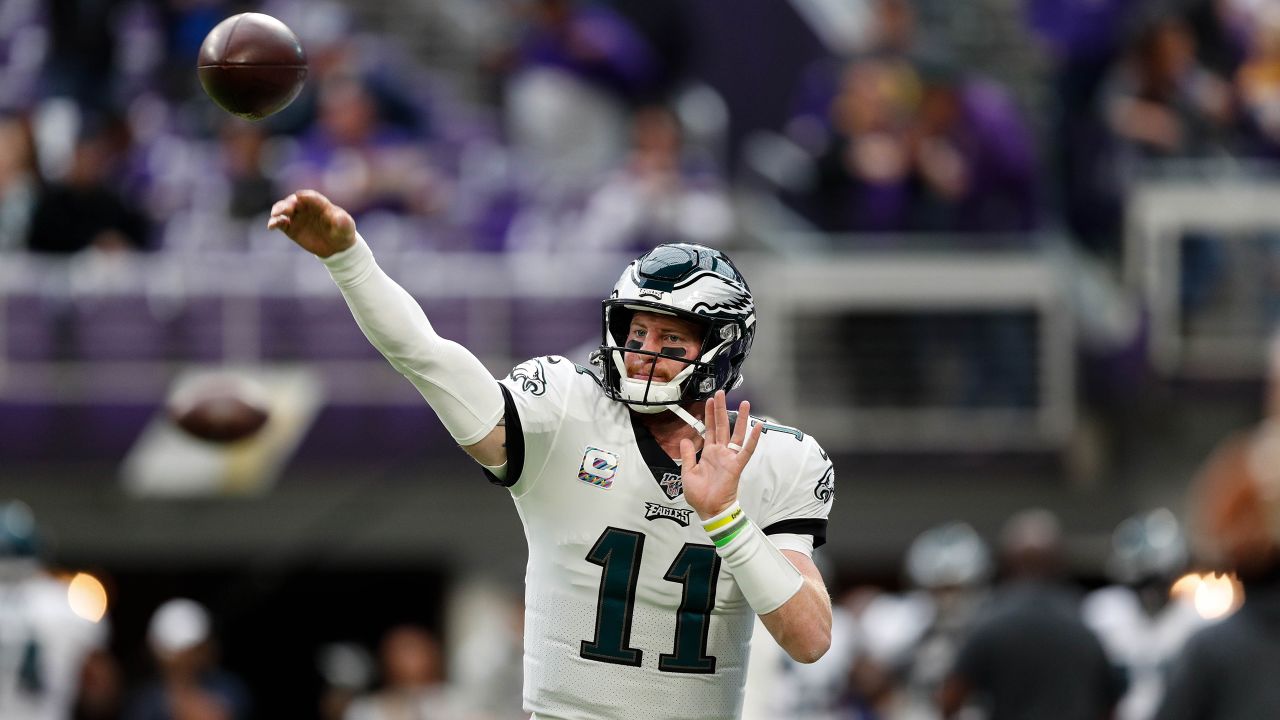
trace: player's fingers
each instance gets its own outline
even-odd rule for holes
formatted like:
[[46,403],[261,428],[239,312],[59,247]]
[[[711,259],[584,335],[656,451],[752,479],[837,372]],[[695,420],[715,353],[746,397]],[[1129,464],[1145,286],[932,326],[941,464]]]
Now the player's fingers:
[[749,428],[742,451],[737,454],[737,458],[739,463],[739,468],[745,467],[755,450],[762,431],[762,423],[757,423]]
[[697,465],[696,451],[693,442],[686,438],[680,441],[680,452],[682,463],[682,472],[686,472]]
[[285,230],[290,226],[290,218],[286,215],[281,214],[277,215],[273,215],[268,221],[267,228],[270,230],[278,229]]
[[271,216],[284,215],[288,215],[292,213],[296,205],[296,196],[292,194],[274,203],[271,210]]
[[710,443],[715,442],[717,437],[714,398],[709,398],[705,401],[703,422],[705,426],[704,438],[705,442]]
[[727,401],[723,390],[718,390],[714,396],[715,406],[715,411],[717,422],[717,429],[716,442],[723,444],[727,444],[730,439],[731,428],[728,415],[727,406]]
[[319,210],[324,208],[330,204],[327,198],[317,191],[310,189],[305,189],[299,191],[295,194],[300,204],[305,208]]
[[741,447],[744,441],[749,423],[750,403],[744,400],[740,404],[736,421],[733,429],[731,442]]

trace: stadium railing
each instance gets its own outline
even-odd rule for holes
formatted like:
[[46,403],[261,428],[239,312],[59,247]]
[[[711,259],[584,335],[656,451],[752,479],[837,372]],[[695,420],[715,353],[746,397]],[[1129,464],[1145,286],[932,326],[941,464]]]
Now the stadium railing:
[[1280,320],[1280,184],[1279,179],[1220,172],[1211,174],[1191,173],[1139,182],[1131,192],[1126,207],[1124,270],[1125,282],[1139,291],[1150,314],[1149,348],[1153,364],[1168,376],[1213,379],[1249,379],[1261,377],[1265,366],[1265,344]]
[[[1061,449],[1075,426],[1074,322],[1064,266],[1047,251],[1024,250],[842,251],[784,258],[761,252],[734,253],[758,297],[759,331],[742,393],[761,414],[802,425],[832,451],[1012,451]],[[192,365],[305,364],[321,376],[329,403],[391,406],[421,403],[419,396],[368,346],[321,265],[303,253],[287,252],[255,254],[213,252],[81,257],[58,263],[17,253],[0,262],[0,401],[84,404],[106,401],[160,402],[176,373]],[[600,340],[599,305],[630,256],[602,255],[546,256],[425,252],[414,249],[379,254],[380,263],[422,303],[439,332],[470,347],[497,376],[525,358],[543,354],[564,354],[581,363]]]

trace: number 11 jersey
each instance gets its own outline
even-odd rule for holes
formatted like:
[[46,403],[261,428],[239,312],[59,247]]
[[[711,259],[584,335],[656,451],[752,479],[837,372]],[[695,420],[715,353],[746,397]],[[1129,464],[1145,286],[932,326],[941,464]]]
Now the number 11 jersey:
[[[506,402],[508,477],[499,483],[508,486],[522,520],[529,549],[525,591],[524,704],[541,720],[728,720],[739,717],[754,613],[682,493],[679,468],[623,403],[607,398],[592,372],[559,357],[542,357],[520,364],[501,383]],[[816,442],[796,429],[766,422],[758,446],[740,480],[739,501],[746,514],[779,548],[807,553],[823,542],[834,489],[833,465]]]

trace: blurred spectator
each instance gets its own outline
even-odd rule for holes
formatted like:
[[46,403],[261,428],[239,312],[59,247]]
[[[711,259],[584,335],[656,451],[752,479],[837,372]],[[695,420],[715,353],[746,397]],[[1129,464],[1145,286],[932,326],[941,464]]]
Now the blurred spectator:
[[919,78],[907,63],[895,58],[865,57],[850,62],[843,72],[838,92],[829,108],[833,137],[817,160],[817,183],[811,196],[800,201],[809,207],[818,226],[833,232],[854,232],[903,230],[909,227],[915,181],[907,134],[919,97]]
[[319,715],[321,720],[342,720],[353,701],[367,690],[375,671],[374,661],[364,647],[353,643],[333,643],[323,646],[317,656],[317,666],[325,685],[319,703]]
[[[1202,66],[1196,56],[1196,38],[1183,18],[1165,15],[1152,21],[1139,35],[1124,65],[1118,70],[1104,99],[1105,118],[1120,144],[1116,160],[1119,169],[1121,193],[1135,181],[1167,172],[1165,161],[1206,158],[1233,150],[1236,110],[1230,84]],[[1189,315],[1201,307],[1212,290],[1224,260],[1219,241],[1202,233],[1188,233],[1183,242],[1180,286],[1182,313]]]
[[102,111],[114,107],[115,99],[112,95],[115,78],[117,48],[114,35],[115,27],[112,21],[123,0],[48,0],[47,7],[50,46],[42,89],[46,96],[68,96],[87,109]]
[[109,120],[99,127],[91,125],[77,142],[68,172],[62,180],[48,182],[39,191],[29,231],[28,248],[41,253],[70,254],[90,248],[106,251],[145,249],[148,245],[150,229],[144,216],[132,202],[117,191],[117,170],[130,142],[124,125]]
[[552,203],[531,205],[514,220],[508,238],[508,248],[520,251],[612,251],[641,252],[663,242],[695,242],[714,246],[725,242],[733,226],[733,212],[727,192],[708,161],[691,156],[685,151],[682,128],[676,115],[663,105],[638,109],[632,120],[632,152],[621,167],[605,176],[597,189],[589,194],[583,210],[562,212]]
[[0,15],[0,112],[14,112],[29,109],[37,99],[49,49],[49,35],[48,20],[44,4],[36,0],[9,0],[3,4],[3,11]]
[[819,150],[816,187],[810,198],[800,200],[820,226],[835,232],[899,232],[914,231],[974,233],[1024,232],[1038,225],[1037,169],[1033,139],[1009,93],[994,82],[964,75],[949,60],[922,58],[913,64],[896,56],[882,55],[855,59],[846,67],[839,90],[830,107],[831,138],[819,139],[811,122],[792,121],[789,129],[802,147]]
[[180,598],[167,601],[154,612],[149,623],[147,639],[158,670],[158,677],[144,687],[127,709],[123,720],[246,720],[252,715],[249,692],[241,680],[219,666],[211,619],[206,607],[192,600]]
[[442,653],[438,640],[430,631],[416,625],[402,625],[387,631],[381,643],[379,657],[382,676],[382,687],[378,691],[355,699],[347,709],[344,720],[415,720],[419,718],[439,718],[443,720],[453,720],[462,716],[445,685]]
[[920,107],[911,131],[912,153],[920,179],[921,197],[912,219],[913,229],[973,233],[1025,232],[1035,229],[1038,223],[1037,166],[1033,138],[1009,92],[993,81],[965,76],[949,59],[919,60],[923,89]]
[[436,130],[434,114],[435,89],[420,60],[405,51],[395,34],[362,27],[353,16],[350,6],[337,0],[265,0],[259,10],[277,17],[297,33],[307,54],[308,78],[300,94],[287,108],[265,120],[264,124],[274,132],[298,136],[311,128],[320,113],[320,96],[331,78],[357,77],[374,102],[380,122],[414,139],[430,138]]
[[1280,705],[1280,688],[1273,671],[1280,666],[1280,522],[1280,358],[1280,335],[1272,342],[1266,420],[1253,430],[1234,435],[1220,443],[1196,477],[1189,494],[1190,524],[1198,556],[1221,571],[1233,571],[1244,585],[1244,603],[1234,615],[1197,633],[1188,641],[1172,671],[1165,698],[1156,717],[1160,720],[1242,720],[1273,716]]
[[630,21],[603,4],[576,0],[534,0],[530,20],[520,41],[518,61],[525,67],[546,67],[564,70],[573,76],[598,88],[606,90],[627,101],[647,100],[660,72],[660,61],[647,41]]
[[243,120],[234,119],[224,122],[219,135],[224,171],[230,185],[229,213],[235,218],[250,219],[267,213],[278,194],[275,180],[268,174],[265,165],[264,151],[267,135],[261,126]]
[[194,73],[190,70],[196,63],[199,47],[208,33],[223,19],[234,12],[227,5],[226,0],[180,0],[159,3],[166,61],[159,70],[162,74],[160,88],[168,101],[179,102],[199,93],[199,85]]
[[1248,54],[1235,77],[1235,84],[1247,130],[1254,136],[1256,144],[1255,151],[1270,158],[1280,157],[1280,7],[1267,6],[1260,11],[1249,39]]
[[866,641],[866,662],[880,666],[870,677],[887,679],[889,685],[880,692],[876,708],[888,717],[921,718],[934,717],[934,699],[987,594],[992,568],[989,548],[972,527],[958,521],[934,527],[918,535],[907,551],[904,570],[913,590],[901,596],[879,595],[867,604],[860,621]]
[[918,19],[912,0],[872,0],[875,27],[869,51],[880,53],[889,53],[904,57],[911,56],[923,44],[933,46],[934,42],[922,43],[918,35]]
[[[1234,111],[1230,86],[1224,79],[1204,68],[1197,60],[1195,37],[1184,20],[1176,16],[1164,16],[1154,20],[1142,31],[1107,92],[1104,110],[1109,125],[1133,160],[1203,157],[1227,147]],[[1144,172],[1146,168],[1138,167],[1131,171]]]
[[1204,625],[1204,620],[1196,610],[1192,597],[1172,594],[1173,585],[1188,568],[1188,551],[1184,534],[1176,517],[1168,509],[1159,509],[1126,518],[1114,531],[1107,571],[1115,584],[1097,590],[1087,596],[1082,608],[1085,621],[1102,640],[1112,662],[1127,672],[1129,686],[1117,709],[1116,720],[1150,720],[1164,693],[1167,670],[1189,636]]
[[[848,64],[859,57],[841,56],[821,59],[807,66],[796,84],[787,130],[788,136],[812,152],[819,152],[826,143],[834,120],[830,111],[834,98],[839,94]],[[860,48],[859,58],[878,58],[890,63],[908,61],[921,55],[923,49],[943,47],[944,42],[934,38],[923,39],[919,37],[917,17],[911,0],[869,0],[871,14],[869,35],[855,46]]]
[[16,117],[0,117],[0,252],[19,249],[26,246],[29,229],[37,195],[39,181],[33,142],[28,124],[23,119]]
[[1056,179],[1057,205],[1078,242],[1095,251],[1115,248],[1120,215],[1118,190],[1109,170],[1112,145],[1104,122],[1096,111],[1099,93],[1128,37],[1131,18],[1145,5],[1127,0],[1024,0],[1026,21],[1048,57],[1052,124],[1047,143]]
[[661,80],[660,65],[652,47],[626,19],[603,4],[563,0],[533,0],[523,33],[509,62],[511,66],[505,92],[505,114],[507,129],[513,148],[528,174],[523,183],[528,192],[538,197],[556,199],[580,190],[618,161],[623,152],[629,106],[651,99]]
[[[21,501],[11,500],[0,504],[0,717],[9,720],[47,720],[70,717],[78,696],[86,688],[82,680],[86,669],[103,670],[93,677],[107,682],[93,684],[93,693],[86,708],[95,712],[93,718],[109,717],[118,686],[112,683],[114,664],[104,652],[108,633],[107,621],[89,614],[94,608],[76,604],[75,591],[65,582],[47,573],[39,557],[40,538],[31,510]],[[105,612],[105,604],[96,609]]]
[[943,717],[953,718],[969,703],[985,708],[989,719],[1032,718],[1039,720],[1096,720],[1109,717],[1123,690],[1123,682],[1112,669],[1100,642],[1079,618],[1079,593],[1065,580],[1061,530],[1057,518],[1047,510],[1019,511],[1004,524],[1000,546],[1005,576],[962,647],[938,697]]
[[284,170],[288,186],[314,188],[348,209],[357,217],[375,210],[421,214],[432,210],[443,200],[436,192],[437,181],[426,153],[408,132],[384,121],[372,91],[362,78],[354,74],[338,73],[324,79],[319,90],[319,112],[316,126],[300,138],[299,156]]
[[699,40],[707,32],[707,28],[699,26],[697,20],[701,13],[685,0],[611,0],[608,4],[627,20],[645,40],[651,49],[655,67],[651,80],[646,83],[646,90],[637,100],[642,103],[653,102],[669,94],[688,78]]

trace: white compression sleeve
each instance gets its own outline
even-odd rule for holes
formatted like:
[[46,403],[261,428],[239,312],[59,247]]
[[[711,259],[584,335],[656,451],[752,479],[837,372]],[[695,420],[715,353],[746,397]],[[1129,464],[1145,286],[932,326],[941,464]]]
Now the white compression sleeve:
[[456,342],[442,338],[436,333],[419,304],[379,267],[368,244],[359,235],[353,247],[322,259],[342,293],[358,324],[368,339],[387,359],[393,367],[412,382],[436,413],[455,441],[464,446],[480,442],[497,424],[504,414],[504,400],[496,380],[473,354]]

